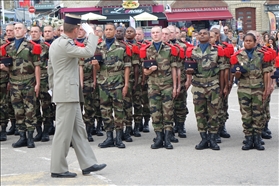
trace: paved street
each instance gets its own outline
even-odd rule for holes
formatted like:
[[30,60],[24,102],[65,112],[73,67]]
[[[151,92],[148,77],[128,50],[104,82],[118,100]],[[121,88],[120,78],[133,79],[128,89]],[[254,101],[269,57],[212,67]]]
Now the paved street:
[[220,151],[214,151],[209,149],[200,151],[195,150],[195,145],[201,140],[197,130],[192,101],[192,95],[189,89],[188,106],[190,112],[186,120],[187,139],[179,139],[179,143],[175,144],[173,142],[174,150],[168,150],[164,149],[152,150],[150,146],[155,135],[153,131],[149,133],[142,133],[142,138],[137,138],[133,137],[134,142],[130,143],[125,142],[126,149],[111,148],[101,149],[96,146],[106,138],[102,137],[93,136],[95,141],[90,144],[98,159],[99,163],[106,163],[108,166],[102,171],[86,176],[82,175],[73,149],[71,148],[68,155],[68,159],[70,170],[78,174],[77,178],[69,179],[57,179],[51,178],[49,173],[50,161],[51,142],[36,142],[36,149],[21,148],[15,149],[11,147],[11,143],[16,141],[18,137],[12,136],[8,136],[8,140],[1,143],[1,185],[278,185],[278,123],[279,119],[278,112],[278,102],[279,88],[275,89],[272,96],[271,111],[272,118],[269,125],[273,138],[269,140],[265,140],[265,151],[250,150],[242,152],[241,148],[244,137],[242,130],[241,116],[237,99],[236,88],[234,87],[229,98],[229,111],[230,117],[227,123],[227,130],[231,134],[231,138],[222,140]]

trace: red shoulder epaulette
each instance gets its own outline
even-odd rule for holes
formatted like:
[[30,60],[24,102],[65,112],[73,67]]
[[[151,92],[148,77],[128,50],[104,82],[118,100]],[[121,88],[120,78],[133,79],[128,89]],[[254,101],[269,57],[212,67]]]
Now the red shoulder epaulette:
[[185,52],[184,48],[180,46],[180,45],[176,43],[175,46],[179,48],[179,57],[182,59],[186,58],[185,57]]
[[176,56],[178,56],[178,52],[176,47],[173,45],[166,42],[164,42],[165,44],[171,47],[171,55]]
[[223,42],[223,45],[225,45],[224,52],[225,57],[230,58],[232,54],[233,56],[234,53],[234,46],[233,45],[226,42]]
[[146,49],[152,44],[150,43],[148,44],[143,44],[140,49],[139,55],[141,56],[139,57],[143,59],[146,58]]
[[30,43],[33,44],[33,48],[32,53],[38,55],[40,55],[42,51],[42,49],[41,45],[34,42],[35,41],[30,40]]
[[220,57],[224,57],[225,55],[225,53],[223,47],[219,45],[213,45],[213,47],[217,48],[218,56]]
[[6,40],[6,44],[1,45],[1,54],[2,56],[6,56],[7,52],[6,51],[6,47],[10,44],[12,43],[8,40]]
[[99,38],[98,43],[99,44],[103,41],[102,38]]
[[127,55],[131,57],[132,55],[132,51],[129,44],[123,41],[120,42],[124,44],[125,44],[126,48],[126,51]]
[[241,52],[243,51],[241,50],[236,51],[232,56],[231,54],[230,62],[233,66],[234,65],[238,63],[237,55]]
[[45,44],[49,47],[50,47],[50,43],[46,42],[43,43]]
[[133,44],[132,47],[132,49],[133,53],[138,54],[139,54],[139,46],[137,44]]
[[83,43],[81,43],[76,40],[74,40],[75,45],[81,47],[85,47],[85,44]]
[[275,60],[275,67],[278,68],[279,68],[279,52]]

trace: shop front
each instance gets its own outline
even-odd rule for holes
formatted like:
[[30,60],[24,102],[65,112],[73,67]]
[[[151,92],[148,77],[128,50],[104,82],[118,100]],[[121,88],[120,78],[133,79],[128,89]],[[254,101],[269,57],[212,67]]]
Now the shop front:
[[270,23],[270,30],[275,31],[273,30],[279,29],[279,2],[277,1],[278,2],[270,1],[266,1],[268,2],[264,5],[266,6],[265,9],[268,14]]
[[186,2],[188,1],[181,2],[183,1],[175,1],[165,13],[168,22],[172,24],[176,24],[179,27],[188,27],[192,25],[196,28],[195,29],[207,28],[209,29],[210,27],[219,23],[219,21],[223,21],[224,24],[230,24],[231,18],[232,20],[232,15],[228,9],[227,5],[224,1],[220,0],[215,3],[204,1],[202,2],[204,3],[199,2],[189,1],[189,3]]

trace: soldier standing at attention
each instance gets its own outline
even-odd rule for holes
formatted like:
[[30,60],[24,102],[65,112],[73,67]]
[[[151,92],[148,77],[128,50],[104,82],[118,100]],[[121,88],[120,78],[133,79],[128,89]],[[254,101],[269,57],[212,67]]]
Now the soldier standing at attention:
[[[125,125],[125,131],[122,139],[126,141],[127,142],[131,142],[133,141],[131,137],[132,131],[132,123],[133,119],[132,106],[131,93],[132,95],[130,84],[129,85],[127,94],[123,99],[124,108],[123,106],[124,112],[124,120],[123,124]],[[121,47],[125,49],[129,49],[131,54],[132,49],[131,48],[124,40],[125,32],[125,28],[123,27],[117,27],[116,29],[116,33],[115,37]],[[127,55],[126,58],[127,58],[126,60],[131,62],[132,60],[132,55]],[[131,70],[133,73],[133,67],[131,64],[130,73],[131,74]],[[131,81],[130,77],[131,75],[129,75],[129,81]],[[133,77],[132,79],[134,79]],[[127,50],[126,51],[127,53]]]
[[[189,87],[191,84],[191,79],[186,77],[187,76],[184,69],[184,62],[185,58],[183,58],[179,57],[178,59],[180,64],[180,68],[178,68],[178,74],[182,74],[179,76],[179,75],[177,76],[181,79],[178,79],[180,87],[178,86],[179,93],[174,101],[174,116],[175,126],[177,130],[179,138],[186,138],[186,131],[184,126],[185,120],[186,122],[186,117],[189,112],[187,106],[187,91]],[[179,31],[179,29],[172,25],[168,26],[168,28],[170,31],[170,42],[171,44],[180,46],[184,51],[183,53],[185,54],[187,48],[185,44],[176,39],[176,31],[180,32]],[[187,84],[186,88],[185,84]]]
[[[100,102],[99,87],[97,84],[97,79],[96,79],[98,75],[97,72],[96,67],[93,72],[94,74],[92,75],[96,78],[93,78],[93,85],[94,89],[93,94],[93,100],[94,114],[94,118],[97,120],[96,133],[97,136],[103,136],[102,130],[103,124],[100,107]],[[99,26],[97,26],[95,30],[95,35],[99,37],[98,44],[99,45],[103,40],[103,28]],[[100,54],[99,49],[97,48],[95,53]]]
[[244,42],[244,50],[239,52],[236,56],[238,63],[233,65],[238,65],[242,70],[237,70],[233,75],[239,80],[238,91],[237,90],[238,96],[241,114],[242,114],[243,130],[246,139],[246,143],[242,148],[242,150],[247,150],[255,148],[258,150],[265,150],[264,146],[262,146],[261,141],[261,135],[264,124],[265,126],[264,105],[264,101],[266,101],[268,94],[269,85],[268,84],[268,78],[269,73],[272,68],[272,64],[268,62],[264,62],[263,59],[264,55],[255,48],[256,44],[256,37],[251,33],[249,33],[243,38]]
[[106,167],[106,164],[95,164],[98,163],[87,139],[85,127],[82,117],[80,106],[80,88],[78,58],[90,57],[94,55],[95,50],[97,43],[97,37],[94,36],[93,29],[88,24],[84,24],[83,29],[87,30],[88,38],[88,44],[84,47],[76,46],[73,40],[77,37],[80,23],[81,21],[80,17],[72,15],[66,14],[64,22],[64,33],[52,43],[49,50],[50,62],[48,67],[49,83],[50,89],[53,90],[53,100],[56,104],[56,129],[52,144],[51,157],[51,165],[50,169],[51,173],[51,177],[58,177],[69,178],[76,177],[78,174],[69,172],[66,157],[68,153],[71,141],[73,146],[83,175],[91,174],[89,172],[99,171]]
[[[173,99],[175,99],[177,94],[177,65],[175,57],[171,55],[171,48],[167,45],[162,42],[162,28],[156,26],[151,29],[151,33],[152,41],[149,45],[141,49],[143,54],[139,57],[146,59],[143,65],[144,69],[144,73],[148,78],[148,91],[150,108],[152,119],[153,127],[157,137],[155,138],[154,142],[151,146],[152,149],[156,149],[164,147],[167,149],[173,149],[173,147],[170,140],[173,126]],[[165,134],[163,138],[163,130]],[[163,141],[165,142],[163,146]]]
[[[98,47],[103,57],[104,62],[100,66],[100,73],[98,79],[98,83],[100,91],[100,98],[101,112],[107,137],[106,140],[98,145],[101,148],[117,146],[119,148],[126,148],[122,141],[123,129],[124,114],[123,107],[123,99],[126,95],[128,91],[130,70],[131,62],[127,56],[126,51],[115,38],[116,29],[114,23],[109,23],[105,25],[105,39]],[[116,140],[114,144],[113,133],[114,128],[116,131]],[[114,117],[112,116],[114,111]]]
[[[32,41],[36,43],[41,45],[42,49],[42,51],[40,55],[41,67],[40,91],[36,104],[36,114],[37,124],[36,126],[37,134],[34,138],[34,142],[40,141],[44,142],[49,141],[49,129],[52,123],[53,113],[52,105],[51,101],[51,97],[48,92],[49,88],[48,87],[48,77],[47,70],[49,54],[48,55],[49,46],[44,42],[40,40],[42,33],[39,26],[32,26],[31,29],[31,37]],[[44,29],[49,30],[53,28],[50,26],[45,26]],[[44,128],[42,132],[42,123],[44,124]],[[45,39],[49,38],[48,37],[46,33]],[[41,116],[41,108],[43,113]]]
[[[2,131],[1,132],[0,141],[6,141],[7,139],[7,135],[15,134],[16,128],[15,123],[16,123],[14,110],[12,106],[11,101],[10,90],[8,89],[9,79],[9,75],[7,71],[1,70],[0,71],[0,103],[1,101],[0,110],[0,122]],[[15,39],[14,36],[14,25],[10,24],[6,25],[6,30],[7,40],[1,40],[1,46],[5,45],[6,47],[12,43],[13,43]],[[6,129],[8,124],[8,121],[9,117],[11,122],[11,126],[7,133]],[[6,57],[1,54],[1,58]],[[10,57],[10,59],[6,58],[11,61]],[[4,63],[2,62],[0,62],[0,63]]]
[[218,117],[220,105],[220,99],[222,92],[222,87],[224,79],[220,74],[220,67],[221,69],[224,62],[223,57],[219,57],[218,54],[217,49],[212,46],[209,42],[210,38],[210,34],[208,30],[202,29],[198,32],[200,44],[194,48],[192,52],[191,57],[197,64],[197,69],[189,68],[186,71],[187,74],[192,74],[192,88],[194,108],[195,113],[196,117],[198,130],[202,139],[202,140],[195,148],[198,150],[208,148],[208,142],[210,148],[214,150],[220,150],[220,148],[216,142],[216,139],[219,126],[218,123]]
[[[148,92],[147,93],[148,86],[146,78],[143,73],[141,73],[141,77],[139,77],[141,80],[141,90],[142,94],[141,94],[142,112],[142,117],[140,126],[139,131],[145,132],[149,132],[150,111],[149,107],[149,103]],[[142,28],[141,27],[137,27],[136,30],[136,34],[135,38],[138,43],[144,43],[144,33]],[[142,124],[142,120],[144,117],[144,124]],[[141,65],[142,63],[142,59],[140,59]]]
[[[134,113],[133,116],[135,125],[134,126],[134,136],[137,137],[141,137],[141,136],[139,129],[141,124],[142,126],[142,117],[141,92],[141,84],[142,70],[139,59],[139,47],[135,40],[136,32],[134,28],[129,26],[126,30],[125,35],[126,41],[132,48],[132,67],[130,71],[130,78],[129,76],[130,85],[129,87],[131,95],[130,98],[128,98],[128,96],[125,97],[125,99],[129,99],[131,100],[125,100],[131,103],[129,104],[131,112],[133,109]],[[133,107],[134,109],[131,108]]]
[[[33,136],[34,131],[36,123],[34,122],[35,114],[36,96],[37,98],[39,94],[40,84],[40,64],[39,58],[40,52],[36,51],[40,45],[36,46],[27,41],[24,37],[26,33],[26,27],[21,23],[17,23],[14,28],[15,30],[15,42],[8,46],[7,52],[8,56],[13,57],[13,64],[9,67],[5,67],[2,63],[0,69],[8,71],[10,76],[11,92],[11,100],[15,111],[15,115],[20,135],[20,139],[15,143],[11,144],[14,148],[26,146],[29,148],[34,148],[35,146]],[[26,131],[28,131],[28,140],[26,135]]]

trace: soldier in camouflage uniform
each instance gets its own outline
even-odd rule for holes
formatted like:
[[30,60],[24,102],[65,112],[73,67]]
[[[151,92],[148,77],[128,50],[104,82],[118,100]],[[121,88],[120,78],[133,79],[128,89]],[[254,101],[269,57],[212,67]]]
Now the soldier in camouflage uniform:
[[130,70],[130,77],[129,79],[130,83],[129,87],[131,95],[130,97],[126,96],[124,100],[125,102],[125,100],[130,103],[129,105],[132,112],[132,105],[134,113],[133,116],[135,125],[134,126],[134,136],[137,137],[141,137],[141,136],[139,129],[141,124],[142,126],[142,113],[141,96],[142,92],[141,91],[141,83],[142,71],[141,64],[139,58],[139,47],[135,40],[136,32],[134,28],[132,27],[127,27],[125,35],[126,41],[132,48],[132,67]]
[[[45,142],[49,141],[49,129],[51,125],[53,116],[53,111],[50,94],[48,92],[49,89],[48,84],[48,76],[47,72],[48,60],[49,56],[48,52],[50,44],[40,40],[40,37],[42,33],[40,27],[38,26],[32,26],[31,29],[31,37],[32,41],[36,43],[41,45],[42,49],[42,51],[40,55],[41,67],[40,89],[40,93],[38,98],[36,102],[36,112],[37,124],[36,126],[37,134],[34,138],[34,142],[40,141]],[[49,30],[50,31],[52,32],[52,27],[50,26],[46,26],[44,27],[45,39],[47,40],[49,39],[47,34]],[[44,124],[44,128],[42,131],[42,122]],[[42,110],[42,115],[41,112],[41,108]]]
[[[177,76],[181,78],[179,79],[178,80],[178,84],[179,94],[175,100],[174,101],[174,113],[175,127],[177,128],[178,136],[181,138],[186,138],[186,132],[184,126],[187,114],[189,113],[187,106],[187,91],[191,83],[190,78],[187,78],[184,68],[184,58],[179,58],[180,67],[178,70],[178,74],[182,74]],[[176,39],[176,27],[172,25],[171,25],[167,27],[170,31],[170,43],[174,45],[179,45],[184,51],[184,55],[185,53],[187,48],[185,44]],[[185,87],[185,84],[187,84],[187,87]]]
[[[1,70],[0,71],[0,109],[0,119],[1,129],[0,141],[6,141],[7,139],[7,135],[14,134],[15,132],[15,120],[14,111],[11,104],[10,93],[8,89],[9,76],[7,71]],[[3,40],[1,40],[1,46],[5,45],[3,46],[10,45],[7,43],[11,43],[14,42],[14,25],[11,25],[11,24],[6,26],[7,41]],[[8,132],[6,130],[9,117],[11,120],[11,127]],[[6,56],[2,56],[2,53],[1,58]]]
[[[148,90],[147,78],[142,72],[140,77],[139,77],[141,80],[141,90],[142,94],[141,95],[142,113],[141,115],[142,115],[141,121],[144,117],[144,124],[141,122],[139,130],[140,131],[145,132],[149,132],[149,128],[150,114],[151,116],[150,111],[149,105]],[[136,36],[135,38],[138,43],[144,43],[144,33],[142,28],[141,27],[137,27],[136,30]],[[140,59],[140,63],[142,64],[142,59]]]
[[[123,106],[124,112],[124,119],[125,131],[122,138],[124,140],[127,142],[131,142],[133,141],[131,137],[132,131],[132,123],[133,119],[132,106],[132,99],[131,101],[132,93],[132,88],[129,83],[128,91],[126,96],[123,98],[124,108]],[[131,52],[131,47],[124,41],[125,29],[122,27],[117,27],[116,29],[116,33],[115,37],[121,47],[124,48],[128,47],[130,50]],[[130,80],[131,82],[134,78],[133,76],[131,81],[131,73],[133,73],[133,65],[131,65],[130,70],[129,82]],[[127,56],[128,61],[132,61],[132,56]]]
[[[144,66],[144,74],[148,76],[148,91],[150,108],[151,112],[152,120],[153,127],[157,137],[155,138],[154,142],[151,146],[152,149],[155,149],[163,147],[163,141],[165,141],[164,146],[167,149],[173,149],[173,147],[170,140],[173,126],[173,99],[175,99],[177,94],[177,78],[176,67],[177,69],[176,57],[171,55],[171,49],[169,46],[162,42],[162,28],[156,26],[151,29],[152,43],[145,48],[141,49],[145,59],[143,66]],[[157,63],[157,65],[151,65],[148,69],[146,65],[150,62],[153,63]],[[163,138],[163,130],[165,134]]]
[[[34,148],[35,146],[33,136],[34,131],[36,123],[35,116],[35,112],[36,96],[38,97],[39,93],[40,83],[40,65],[38,48],[41,45],[34,45],[26,40],[24,37],[26,30],[25,26],[21,23],[17,23],[15,26],[15,35],[16,39],[15,42],[8,46],[7,51],[8,56],[12,57],[13,63],[11,67],[6,67],[1,63],[0,69],[4,70],[9,71],[11,88],[11,98],[13,106],[15,111],[15,115],[20,135],[20,139],[15,143],[11,144],[15,148],[24,146],[28,146],[28,148]],[[26,129],[28,132],[28,138],[27,140],[26,133]]]
[[199,30],[199,38],[200,44],[193,49],[191,57],[193,61],[197,62],[197,69],[189,68],[186,71],[187,74],[193,74],[192,85],[193,100],[198,129],[200,133],[202,140],[195,148],[198,150],[208,148],[208,143],[210,144],[210,148],[214,150],[220,150],[220,148],[216,142],[216,139],[219,126],[218,121],[218,117],[220,105],[220,98],[222,94],[224,80],[220,74],[220,70],[224,64],[224,60],[223,57],[219,57],[218,54],[217,49],[212,46],[209,42],[210,36],[209,31],[205,29]]
[[[84,100],[84,104],[81,105],[82,113],[84,109],[83,119],[86,126],[87,136],[89,142],[93,142],[94,140],[92,136],[93,126],[95,131],[94,119],[93,94],[93,65],[91,65],[91,61],[89,57],[85,59],[79,59],[80,77],[80,84],[82,88],[83,92]],[[86,33],[84,29],[80,26],[78,34],[78,36],[75,40],[75,44],[82,47],[86,45],[87,43]]]
[[268,75],[272,68],[272,64],[268,62],[263,62],[263,54],[255,47],[256,41],[256,37],[252,33],[248,33],[243,39],[245,49],[235,56],[237,57],[238,65],[247,72],[236,71],[234,75],[239,80],[238,91],[237,90],[242,117],[243,127],[246,140],[245,144],[242,148],[242,150],[248,150],[254,148],[258,150],[265,150],[261,143],[261,137],[262,129],[265,123],[264,108],[264,101],[266,101],[268,96]]
[[[230,134],[228,133],[227,132],[225,125],[226,122],[229,117],[228,110],[228,99],[229,91],[225,91],[227,92],[223,92],[221,103],[220,105],[218,118],[219,122],[219,129],[217,135],[218,133],[216,140],[217,143],[221,143],[221,137],[226,138],[230,138]],[[230,66],[230,58],[226,57],[224,57],[224,62],[223,69],[219,69],[221,70],[221,73],[224,79],[225,86],[228,87],[224,90],[230,90],[232,84],[230,84],[230,70],[229,72]],[[224,47],[224,45],[219,42],[220,38],[217,38],[217,36],[220,37],[220,30],[216,28],[214,28],[210,30],[214,33],[216,39],[215,44],[215,46],[220,46]]]
[[[100,72],[98,79],[98,83],[100,92],[100,98],[101,112],[103,119],[104,125],[105,131],[106,129],[107,138],[104,142],[97,145],[102,148],[116,146],[119,148],[125,148],[125,144],[122,143],[123,127],[124,114],[123,107],[123,97],[125,97],[128,91],[130,70],[131,62],[127,56],[125,48],[121,47],[119,42],[115,40],[114,36],[115,36],[116,29],[113,23],[108,23],[105,27],[105,35],[106,39],[97,47],[100,51],[102,53],[103,63],[99,64]],[[113,133],[114,128],[116,131],[116,139],[114,144]],[[114,111],[114,117],[112,116]]]
[[[97,79],[95,78],[92,80],[94,81],[93,84],[94,88],[93,95],[93,100],[94,114],[94,118],[95,118],[97,122],[96,131],[96,135],[99,136],[103,136],[102,130],[103,124],[100,107],[100,101],[99,90],[99,86],[97,84]],[[104,40],[102,38],[103,36],[103,31],[102,27],[98,26],[97,26],[95,31],[95,35],[99,37],[99,39],[98,43],[100,43]],[[97,75],[94,75],[97,77],[98,75],[96,69],[94,69],[93,73]],[[96,52],[100,52],[97,50],[96,48]]]

